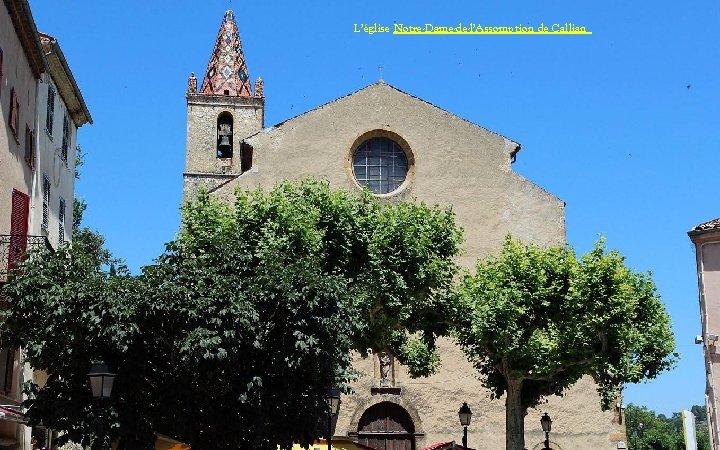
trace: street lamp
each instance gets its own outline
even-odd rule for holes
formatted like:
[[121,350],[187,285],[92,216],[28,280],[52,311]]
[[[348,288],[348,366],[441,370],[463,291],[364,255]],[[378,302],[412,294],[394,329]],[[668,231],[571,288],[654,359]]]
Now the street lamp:
[[464,428],[463,437],[463,447],[468,448],[467,437],[467,428],[471,422],[472,412],[465,401],[458,412],[460,423]]
[[337,415],[339,411],[340,403],[340,393],[339,389],[335,388],[328,388],[326,392],[326,398],[328,409],[328,435],[327,439],[328,445],[328,450],[332,450],[332,422],[333,416]]
[[[99,404],[109,399],[111,394],[116,375],[110,372],[108,364],[102,361],[92,362],[90,373],[87,374],[90,384],[93,398]],[[105,445],[105,437],[103,433],[103,426],[102,405],[100,405],[99,421],[98,430],[98,435],[101,440],[102,449]]]
[[544,450],[550,450],[549,441],[549,435],[551,430],[552,420],[548,414],[544,412],[544,414],[541,418],[541,424],[542,428],[545,433],[545,446]]
[[639,433],[641,440],[643,436],[643,429],[644,425],[641,421],[633,430],[631,435],[633,439],[633,450],[638,450],[637,441],[638,435]]

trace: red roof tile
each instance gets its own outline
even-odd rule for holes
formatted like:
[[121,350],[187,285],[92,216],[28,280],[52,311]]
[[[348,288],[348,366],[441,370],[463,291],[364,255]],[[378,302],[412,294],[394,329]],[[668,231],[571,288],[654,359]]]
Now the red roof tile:
[[704,223],[702,223],[693,228],[693,231],[701,231],[715,229],[720,229],[720,218],[718,218]]

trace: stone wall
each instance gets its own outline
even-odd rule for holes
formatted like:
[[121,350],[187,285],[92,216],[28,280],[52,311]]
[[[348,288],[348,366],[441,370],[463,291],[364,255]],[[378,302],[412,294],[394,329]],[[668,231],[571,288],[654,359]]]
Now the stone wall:
[[[195,94],[188,94],[187,129],[186,164],[185,170],[186,176],[186,185],[191,192],[193,183],[188,179],[199,173],[220,174],[240,173],[240,144],[244,138],[261,130],[263,125],[264,99],[252,97],[238,97],[210,96]],[[233,157],[228,159],[217,158],[217,120],[222,112],[229,112],[233,118]]]

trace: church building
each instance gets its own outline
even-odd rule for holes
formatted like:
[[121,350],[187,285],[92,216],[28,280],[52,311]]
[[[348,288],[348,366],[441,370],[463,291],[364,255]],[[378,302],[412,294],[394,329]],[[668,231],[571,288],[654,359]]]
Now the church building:
[[[328,180],[332,188],[349,190],[366,188],[382,199],[399,199],[453,207],[458,224],[465,229],[465,242],[459,263],[471,269],[479,258],[499,251],[506,235],[543,246],[566,244],[564,202],[512,170],[521,144],[381,81],[267,128],[264,122],[265,97],[260,77],[252,85],[233,11],[225,15],[206,71],[198,89],[198,77],[189,76],[187,95],[187,137],[184,198],[191,198],[202,186],[218,197],[231,200],[236,189],[270,188],[282,181],[314,177]],[[505,448],[505,399],[492,400],[458,345],[446,338],[438,342],[442,365],[437,373],[427,378],[412,379],[389,351],[356,356],[354,366],[364,375],[353,385],[354,394],[343,396],[333,438],[350,440],[378,450],[418,450],[426,448],[448,448],[461,441],[462,433],[457,411],[466,401],[473,413],[468,431],[468,447],[482,449]],[[557,450],[606,450],[626,448],[624,419],[620,402],[614,410],[602,412],[594,381],[587,376],[570,389],[564,398],[552,397],[539,409],[529,411],[525,421],[527,450],[541,450],[545,445],[539,417],[546,411],[553,419],[550,447]]]

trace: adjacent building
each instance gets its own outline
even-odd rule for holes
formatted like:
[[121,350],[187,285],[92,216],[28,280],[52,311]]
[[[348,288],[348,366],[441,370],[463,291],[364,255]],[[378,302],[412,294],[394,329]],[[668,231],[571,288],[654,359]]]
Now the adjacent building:
[[718,420],[718,402],[720,398],[720,264],[720,218],[698,225],[688,232],[689,236],[696,248],[696,258],[702,335],[698,336],[697,342],[703,345],[706,373],[706,402],[710,441],[713,450],[720,450],[720,428]]
[[[24,0],[4,0],[0,5],[0,110],[3,114],[0,129],[0,301],[2,301],[2,285],[6,282],[8,274],[32,246],[57,247],[70,239],[72,230],[75,162],[78,128],[92,120],[71,71],[56,39],[37,30],[28,2]],[[30,448],[30,431],[24,424],[20,406],[23,382],[33,377],[32,369],[22,365],[20,351],[3,347],[0,342],[0,448]]]
[[[190,198],[202,187],[218,197],[231,200],[236,189],[270,188],[283,180],[295,180],[311,176],[328,180],[334,188],[357,190],[366,187],[382,199],[420,200],[431,204],[452,205],[467,240],[459,263],[472,268],[478,258],[499,250],[506,235],[544,246],[565,244],[565,202],[514,172],[512,168],[521,144],[381,81],[273,126],[264,127],[265,98],[260,77],[252,86],[234,14],[226,12],[207,68],[198,89],[198,77],[189,76],[187,95],[187,138],[184,198]],[[455,343],[447,339],[439,343],[443,368],[429,378],[411,379],[389,350],[372,351],[355,357],[355,368],[364,375],[354,385],[355,394],[344,396],[333,439],[350,439],[361,445],[382,450],[410,450],[453,446],[462,434],[457,411],[466,400],[475,414],[469,430],[469,447],[503,448],[505,423],[504,400],[490,400],[490,393],[479,384],[472,366]],[[585,377],[562,398],[551,398],[541,410],[550,413],[554,422],[551,443],[552,449],[603,450],[625,448],[625,433],[620,402],[615,411],[601,412],[594,382]],[[542,449],[544,437],[540,427],[541,411],[530,411],[526,421],[526,443],[529,450]]]

